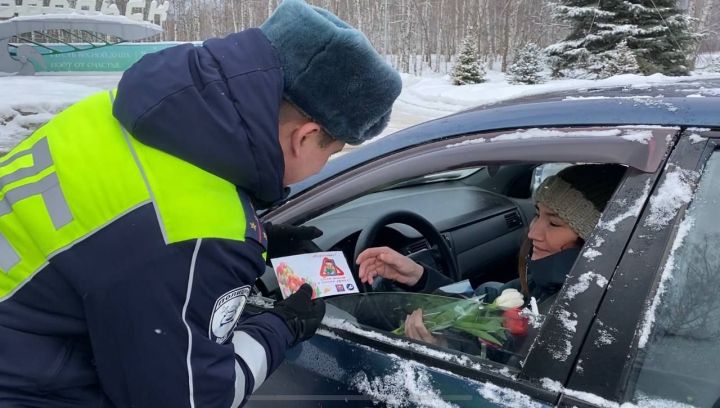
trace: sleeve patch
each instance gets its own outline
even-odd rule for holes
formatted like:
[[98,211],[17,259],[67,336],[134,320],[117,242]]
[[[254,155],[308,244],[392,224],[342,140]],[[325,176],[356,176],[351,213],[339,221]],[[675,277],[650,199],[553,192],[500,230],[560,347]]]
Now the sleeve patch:
[[210,320],[210,326],[208,332],[209,338],[219,344],[225,343],[230,336],[245,306],[251,290],[249,284],[227,292],[219,297],[215,303]]

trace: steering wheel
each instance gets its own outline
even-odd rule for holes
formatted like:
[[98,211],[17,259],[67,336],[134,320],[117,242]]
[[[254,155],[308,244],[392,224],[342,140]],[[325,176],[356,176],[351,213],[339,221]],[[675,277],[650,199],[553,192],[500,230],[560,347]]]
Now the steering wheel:
[[[412,227],[420,233],[422,237],[429,242],[431,250],[439,252],[443,274],[454,279],[457,275],[457,265],[455,256],[447,241],[429,221],[416,213],[401,210],[391,212],[384,215],[373,222],[362,231],[358,238],[355,249],[354,259],[357,259],[360,253],[373,245],[378,234],[382,228],[390,224],[399,223]],[[368,292],[373,290],[371,286],[360,282],[360,288],[362,292]],[[354,276],[359,283],[359,266],[353,265]]]

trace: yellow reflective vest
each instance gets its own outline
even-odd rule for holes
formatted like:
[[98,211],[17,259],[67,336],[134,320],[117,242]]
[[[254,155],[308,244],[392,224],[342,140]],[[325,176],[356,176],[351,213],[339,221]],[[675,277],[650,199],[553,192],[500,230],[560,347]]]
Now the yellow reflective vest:
[[70,107],[18,145],[0,160],[0,185],[2,197],[0,204],[0,301],[10,296],[44,266],[53,255],[61,252],[139,206],[152,202],[167,244],[198,238],[220,238],[243,241],[250,221],[255,226],[256,219],[248,202],[243,200],[234,185],[194,165],[141,143],[130,136],[112,116],[113,92],[99,92]]

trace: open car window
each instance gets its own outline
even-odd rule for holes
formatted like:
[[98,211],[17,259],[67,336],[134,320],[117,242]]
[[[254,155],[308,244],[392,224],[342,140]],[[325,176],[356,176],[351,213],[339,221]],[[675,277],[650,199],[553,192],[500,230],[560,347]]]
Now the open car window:
[[[553,163],[543,164],[523,163],[494,166],[492,173],[484,166],[461,178],[451,177],[431,183],[396,184],[391,188],[359,197],[309,221],[306,225],[316,226],[326,233],[319,240],[323,249],[343,251],[348,259],[354,259],[357,236],[355,232],[386,212],[396,209],[416,211],[439,229],[452,248],[458,264],[457,274],[449,277],[450,283],[434,289],[432,293],[412,293],[391,283],[379,289],[391,291],[339,296],[329,299],[328,317],[336,323],[343,322],[356,326],[370,337],[375,333],[390,339],[408,339],[406,323],[409,315],[420,313],[428,334],[410,336],[418,343],[453,354],[467,355],[474,359],[501,364],[513,369],[519,369],[556,299],[556,295],[508,312],[493,303],[486,303],[482,293],[472,291],[488,282],[497,282],[497,288],[518,278],[518,258],[521,244],[527,235],[527,229],[536,211],[530,192],[535,181],[541,181],[572,163]],[[389,246],[419,262],[441,270],[442,263],[422,236],[410,227],[392,223],[384,228],[373,246]],[[568,273],[574,259],[580,252],[579,248],[566,265]],[[526,191],[524,198],[513,197],[517,191]],[[558,294],[563,279],[554,290]]]
[[[379,217],[390,211],[403,210],[413,211],[424,217],[437,229],[457,257],[457,272],[446,276],[454,283],[466,281],[472,289],[488,281],[506,283],[518,277],[518,253],[535,211],[532,191],[542,180],[570,163],[619,163],[628,167],[615,195],[602,215],[600,222],[578,254],[567,279],[552,298],[538,306],[537,314],[517,333],[508,333],[513,321],[498,310],[487,316],[480,314],[480,303],[476,304],[473,313],[464,313],[462,300],[455,296],[438,297],[435,293],[422,294],[399,291],[330,297],[322,336],[420,364],[435,367],[478,381],[511,382],[513,388],[543,394],[542,401],[555,401],[558,388],[545,386],[551,382],[564,383],[577,365],[577,356],[621,254],[657,178],[656,169],[678,129],[655,127],[642,128],[643,139],[638,142],[633,129],[626,127],[618,133],[595,128],[556,132],[542,144],[531,138],[522,141],[522,148],[511,139],[480,135],[419,146],[358,167],[339,175],[320,188],[299,196],[269,220],[317,227],[324,232],[315,242],[322,250],[343,252],[350,264],[354,264],[357,241],[362,232]],[[433,331],[443,342],[432,342],[408,338],[402,330],[408,315],[422,308],[424,313],[453,303],[451,317],[475,316],[496,318],[471,323],[496,324],[474,332],[453,327],[435,327]],[[373,246],[388,246],[438,269],[443,266],[432,254],[432,244],[414,229],[400,224],[389,224],[382,227]],[[498,341],[487,340],[494,335]]]
[[424,342],[443,349],[464,353],[517,367],[525,351],[521,344],[527,337],[528,324],[516,314],[509,316],[508,311],[493,304],[486,304],[480,297],[462,298],[432,294],[405,292],[375,292],[350,295],[329,299],[328,318],[348,321],[363,328],[403,336],[411,329],[406,326],[408,316],[414,313],[420,313],[428,332]]

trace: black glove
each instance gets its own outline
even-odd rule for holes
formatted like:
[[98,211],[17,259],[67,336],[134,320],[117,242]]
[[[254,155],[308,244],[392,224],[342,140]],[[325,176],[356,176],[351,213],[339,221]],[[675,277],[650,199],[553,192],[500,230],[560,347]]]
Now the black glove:
[[312,289],[310,285],[305,283],[293,294],[286,299],[276,302],[273,309],[267,311],[276,315],[283,319],[295,337],[291,346],[308,339],[313,336],[320,324],[325,314],[325,304],[324,300],[320,298],[312,300]]
[[283,224],[274,225],[267,221],[264,226],[268,241],[267,258],[273,258],[322,251],[312,240],[321,236],[324,233],[319,229],[315,227],[295,226]]

